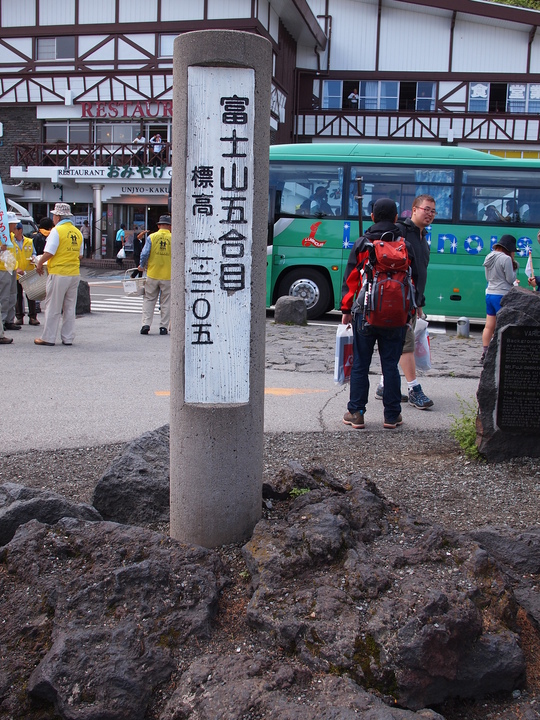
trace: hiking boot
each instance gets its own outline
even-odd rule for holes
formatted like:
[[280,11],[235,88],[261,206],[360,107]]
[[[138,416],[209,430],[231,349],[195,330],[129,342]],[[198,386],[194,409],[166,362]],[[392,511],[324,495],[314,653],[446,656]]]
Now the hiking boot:
[[409,395],[408,400],[410,404],[419,409],[426,410],[432,407],[434,403],[423,392],[420,384],[418,384],[409,390]]
[[364,417],[365,413],[359,411],[352,413],[347,411],[343,418],[343,423],[351,426],[355,429],[364,429],[365,427]]
[[[383,398],[383,385],[379,384],[376,390],[375,397],[378,399],[382,400]],[[401,403],[407,403],[408,401],[408,395],[405,395],[401,394]]]
[[402,418],[401,414],[394,420],[387,420],[386,417],[383,424],[383,428],[388,429],[395,429],[399,426],[402,425]]

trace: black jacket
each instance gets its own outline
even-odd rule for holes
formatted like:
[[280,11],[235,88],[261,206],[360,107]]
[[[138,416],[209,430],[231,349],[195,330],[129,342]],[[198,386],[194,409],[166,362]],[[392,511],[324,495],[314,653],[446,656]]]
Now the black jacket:
[[397,225],[400,230],[400,234],[405,238],[411,262],[411,267],[413,280],[415,287],[415,293],[416,305],[419,307],[425,307],[425,297],[424,293],[427,280],[427,269],[430,257],[430,248],[426,240],[426,232],[414,224],[410,218],[406,218],[398,221]]

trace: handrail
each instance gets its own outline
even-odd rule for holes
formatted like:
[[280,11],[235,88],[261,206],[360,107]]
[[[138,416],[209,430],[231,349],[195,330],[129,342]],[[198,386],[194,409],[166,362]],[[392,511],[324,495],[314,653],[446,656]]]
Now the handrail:
[[67,168],[85,166],[137,166],[170,165],[172,144],[168,142],[162,141],[160,153],[154,150],[154,144],[136,145],[129,143],[14,143],[15,166],[55,166]]

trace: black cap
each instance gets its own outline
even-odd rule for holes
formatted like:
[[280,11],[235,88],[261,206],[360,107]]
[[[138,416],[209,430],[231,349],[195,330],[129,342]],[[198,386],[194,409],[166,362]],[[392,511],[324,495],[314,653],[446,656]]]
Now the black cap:
[[386,220],[394,222],[398,213],[396,204],[391,198],[380,198],[375,203],[373,207],[373,217],[375,222]]
[[494,245],[493,247],[500,246],[502,247],[510,253],[516,252],[517,242],[515,237],[509,234],[504,234]]
[[171,225],[171,216],[169,215],[161,215],[157,223],[158,225],[163,224],[167,225]]
[[39,229],[53,230],[54,224],[53,220],[49,217],[45,217],[40,220],[39,225]]

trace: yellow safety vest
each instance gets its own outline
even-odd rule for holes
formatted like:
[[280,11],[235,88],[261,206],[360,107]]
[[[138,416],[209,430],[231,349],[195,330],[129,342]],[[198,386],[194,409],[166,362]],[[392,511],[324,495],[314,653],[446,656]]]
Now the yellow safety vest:
[[147,277],[159,280],[171,280],[171,232],[161,227],[157,232],[150,235],[151,247],[147,268]]
[[60,240],[56,253],[47,262],[48,271],[50,275],[75,276],[80,274],[80,260],[79,258],[83,241],[82,234],[71,222],[58,224],[56,227]]
[[30,258],[33,254],[33,240],[23,235],[23,245],[21,249],[16,240],[12,241],[15,247],[18,265],[18,269],[22,270],[26,272],[33,270],[35,266],[30,262]]

